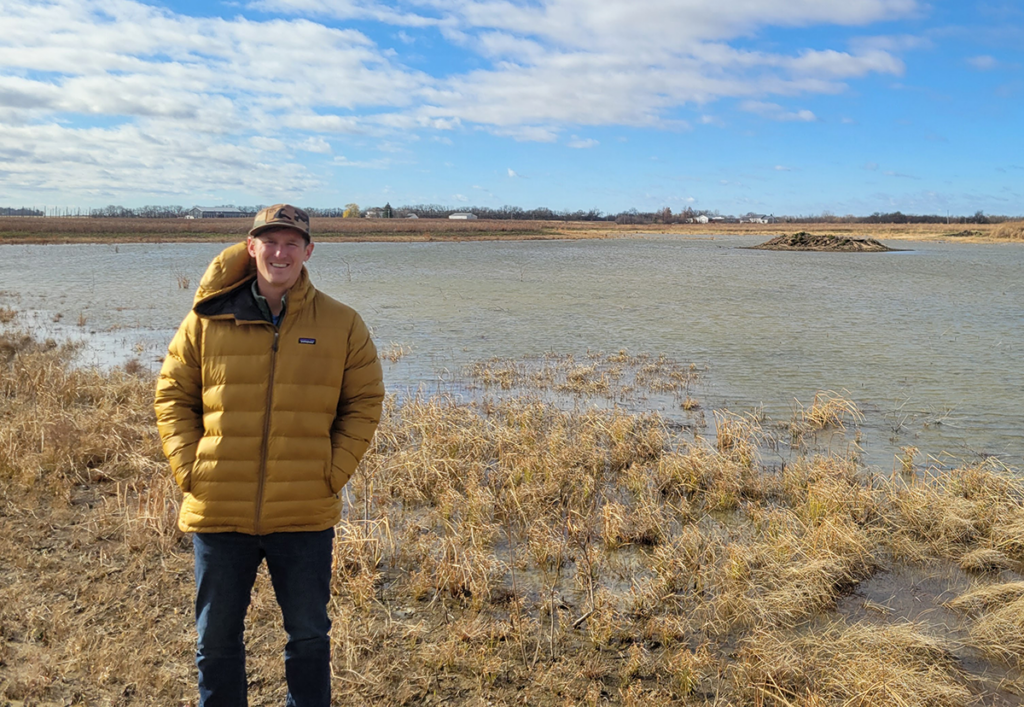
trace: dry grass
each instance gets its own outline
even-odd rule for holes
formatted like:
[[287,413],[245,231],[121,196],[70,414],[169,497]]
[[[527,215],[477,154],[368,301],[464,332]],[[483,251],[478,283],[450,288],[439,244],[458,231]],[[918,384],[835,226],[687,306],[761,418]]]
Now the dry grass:
[[[1008,239],[1004,236],[994,236],[1002,228],[1013,234],[1014,221],[1000,226],[941,224],[846,224],[842,223],[796,224],[681,224],[619,225],[612,222],[585,222],[490,220],[462,221],[443,219],[368,219],[312,218],[311,226],[315,240],[322,241],[406,241],[573,238],[610,238],[652,233],[666,233],[697,238],[713,238],[718,235],[775,236],[801,230],[817,235],[894,240],[954,240],[958,242],[981,242]],[[14,243],[37,242],[146,242],[241,239],[249,227],[249,219],[143,219],[0,217],[0,242]]]
[[413,351],[410,346],[394,342],[390,342],[387,346],[381,348],[378,352],[380,358],[393,364],[396,363]]
[[[107,218],[38,218],[0,217],[0,242],[152,242],[206,240],[242,240],[251,225],[251,219],[129,219]],[[486,239],[610,237],[617,233],[616,226],[596,232],[592,224],[539,221],[463,221],[443,219],[365,219],[313,218],[310,224],[314,239],[318,241],[354,241],[371,240],[410,241]]]
[[1013,568],[1017,564],[1000,551],[990,548],[979,548],[964,554],[960,559],[958,565],[966,572],[978,573],[999,571]]
[[[1011,473],[985,464],[922,480],[871,481],[852,459],[817,455],[771,470],[759,458],[767,436],[756,418],[717,412],[715,441],[674,433],[655,413],[587,405],[585,394],[636,404],[648,395],[685,396],[697,372],[663,358],[623,353],[484,363],[473,371],[488,397],[474,404],[443,395],[388,400],[380,429],[359,472],[346,489],[346,515],[338,527],[332,588],[334,690],[339,704],[564,704],[957,705],[969,703],[970,692],[945,645],[922,626],[839,624],[833,610],[844,594],[893,560],[943,557],[958,561],[989,548],[1018,562],[1021,486]],[[0,699],[68,704],[169,705],[193,700],[190,543],[174,529],[178,495],[159,450],[151,412],[152,374],[76,368],[73,348],[9,334],[0,340],[0,666]],[[251,705],[283,702],[283,631],[266,573],[259,576],[247,625]],[[974,598],[972,642],[1002,662],[1016,649],[1009,632],[1014,618],[994,613],[999,603]],[[576,401],[563,409],[547,398],[555,393]]]
[[970,628],[970,644],[992,659],[1020,668],[1024,666],[1024,582],[1017,581],[1007,583],[984,585],[963,594],[947,604],[952,609],[968,615],[974,619]]
[[993,230],[991,235],[993,239],[999,240],[1018,241],[1024,241],[1024,221],[1008,221],[999,225]]
[[191,283],[191,278],[187,274],[180,272],[175,272],[174,275],[178,288],[180,289],[189,290]]
[[911,624],[880,626],[865,623],[849,624],[837,623],[824,629],[797,636],[774,632],[761,632],[745,640],[741,655],[751,703],[784,707],[791,705],[840,705],[854,707],[875,707],[879,705],[897,705],[911,707],[955,707],[972,704],[974,700],[948,644],[929,636],[925,628]]
[[890,500],[891,524],[898,530],[891,540],[894,547],[907,554],[907,558],[936,556],[959,562],[964,561],[967,566],[997,557],[990,552],[995,549],[1003,557],[1020,562],[1022,542],[1018,533],[1024,525],[1024,482],[1010,471],[988,462],[940,473],[927,472],[919,479],[907,483],[894,478],[887,484],[887,494]]
[[13,309],[8,307],[0,306],[0,324],[5,324],[9,323],[16,317],[17,311]]
[[695,363],[687,364],[673,360],[663,355],[658,357],[621,350],[615,353],[591,352],[581,358],[550,353],[543,356],[520,359],[493,359],[477,363],[468,368],[467,375],[487,388],[498,388],[504,391],[515,390],[523,392],[550,392],[582,398],[600,397],[617,402],[644,402],[651,396],[661,395],[670,396],[684,409],[694,410],[697,406],[690,396],[691,389],[699,381],[700,369]]
[[847,421],[858,423],[863,420],[863,416],[854,402],[843,395],[834,391],[818,391],[810,405],[805,407],[797,401],[798,407],[798,420],[794,423],[794,427],[807,431],[813,431],[831,428],[845,429]]
[[1014,602],[1024,597],[1024,582],[1014,582],[982,586],[965,593],[948,603],[949,608],[961,613],[977,616],[988,612],[995,608]]

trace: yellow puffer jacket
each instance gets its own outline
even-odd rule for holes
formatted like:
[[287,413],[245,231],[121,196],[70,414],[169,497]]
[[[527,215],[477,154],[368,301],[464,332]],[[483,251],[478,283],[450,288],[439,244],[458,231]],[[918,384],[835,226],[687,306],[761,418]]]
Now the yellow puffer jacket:
[[184,494],[178,525],[183,532],[239,532],[258,535],[283,531],[318,531],[334,526],[341,514],[340,490],[355,470],[379,422],[384,392],[381,365],[365,324],[354,310],[315,290],[304,267],[299,280],[287,294],[286,310],[278,328],[263,318],[250,290],[256,266],[242,243],[229,247],[213,260],[199,285],[193,307],[174,336],[159,376],[155,401],[158,429],[177,482]]

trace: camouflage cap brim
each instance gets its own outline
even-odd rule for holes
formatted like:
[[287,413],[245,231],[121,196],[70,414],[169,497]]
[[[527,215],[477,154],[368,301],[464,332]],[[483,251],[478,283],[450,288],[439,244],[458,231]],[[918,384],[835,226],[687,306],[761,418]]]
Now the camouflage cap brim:
[[287,204],[277,204],[261,210],[255,217],[252,228],[249,232],[249,236],[256,236],[264,232],[278,228],[288,228],[298,231],[308,243],[310,239],[310,222],[308,214],[300,208]]

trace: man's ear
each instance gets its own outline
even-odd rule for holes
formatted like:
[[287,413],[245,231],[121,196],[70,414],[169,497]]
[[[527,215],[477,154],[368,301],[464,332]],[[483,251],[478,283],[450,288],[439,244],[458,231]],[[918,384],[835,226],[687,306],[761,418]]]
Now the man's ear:
[[304,262],[309,260],[312,254],[314,247],[314,243],[310,242],[306,247],[305,252]]
[[250,256],[251,257],[255,258],[255,247],[254,240],[255,240],[252,236],[248,236],[246,244],[247,246],[247,251]]

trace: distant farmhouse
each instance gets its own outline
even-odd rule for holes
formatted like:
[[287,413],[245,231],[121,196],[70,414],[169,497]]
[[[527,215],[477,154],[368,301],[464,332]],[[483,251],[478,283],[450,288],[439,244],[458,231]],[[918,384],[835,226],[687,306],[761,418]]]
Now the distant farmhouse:
[[245,217],[250,215],[235,207],[219,206],[208,207],[200,206],[194,206],[188,213],[186,218],[200,219],[213,218],[236,218]]
[[474,220],[478,218],[475,214],[471,213],[451,213],[448,218],[452,220]]
[[378,208],[376,207],[368,209],[365,213],[365,218],[394,218],[394,211],[389,202],[382,208]]

